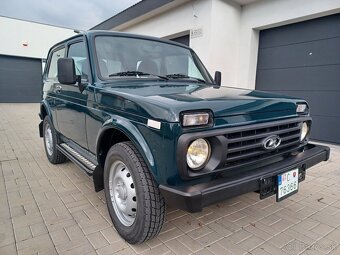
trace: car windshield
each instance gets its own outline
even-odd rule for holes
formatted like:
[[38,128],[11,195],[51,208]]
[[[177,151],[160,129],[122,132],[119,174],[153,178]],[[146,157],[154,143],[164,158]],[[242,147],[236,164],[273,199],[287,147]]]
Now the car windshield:
[[197,83],[207,83],[211,84],[213,82],[210,76],[199,59],[193,51],[184,47],[174,45],[169,43],[144,39],[119,36],[96,36],[95,43],[96,54],[99,72],[99,77],[104,80],[113,79],[143,79],[147,78],[152,79],[179,81],[185,80]]

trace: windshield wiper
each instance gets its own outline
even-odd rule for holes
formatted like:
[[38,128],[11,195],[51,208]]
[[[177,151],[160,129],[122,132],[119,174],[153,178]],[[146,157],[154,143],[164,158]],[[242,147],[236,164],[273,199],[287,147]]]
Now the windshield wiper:
[[109,77],[124,76],[153,76],[158,77],[165,80],[169,80],[169,78],[167,78],[167,77],[154,74],[146,73],[147,72],[135,71],[126,71],[124,72],[120,72],[114,73],[109,75]]
[[206,83],[206,81],[202,79],[195,77],[190,76],[183,74],[178,73],[174,74],[170,74],[166,75],[167,78],[176,79],[194,79],[199,82],[202,83]]

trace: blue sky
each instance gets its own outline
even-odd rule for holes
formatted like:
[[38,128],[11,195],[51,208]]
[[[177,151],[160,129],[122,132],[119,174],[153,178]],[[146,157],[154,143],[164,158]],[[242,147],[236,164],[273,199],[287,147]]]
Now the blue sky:
[[86,30],[109,18],[134,4],[140,0],[1,0],[0,15],[43,23],[77,29]]

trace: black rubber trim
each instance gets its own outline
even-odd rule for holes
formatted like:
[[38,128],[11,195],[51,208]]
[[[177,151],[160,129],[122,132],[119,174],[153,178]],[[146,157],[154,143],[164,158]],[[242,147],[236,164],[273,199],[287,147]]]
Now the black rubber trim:
[[273,176],[295,168],[302,168],[307,169],[317,164],[322,161],[326,161],[329,159],[330,151],[329,147],[320,145],[307,144],[304,151],[299,153],[296,155],[287,157],[281,161],[261,168],[257,168],[250,171],[242,172],[236,175],[220,178],[212,181],[191,186],[176,186],[160,185],[159,187],[168,205],[191,212],[197,212],[201,211],[203,207],[238,195],[253,191],[259,190],[261,179]]
[[43,122],[42,120],[39,124],[39,136],[42,137],[43,137]]
[[93,172],[93,179],[95,191],[98,192],[104,189],[104,183],[103,170],[100,165],[97,165]]

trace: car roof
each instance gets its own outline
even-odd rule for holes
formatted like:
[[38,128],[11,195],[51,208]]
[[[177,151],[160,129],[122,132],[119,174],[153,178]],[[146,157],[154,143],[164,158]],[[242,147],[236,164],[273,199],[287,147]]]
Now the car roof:
[[130,33],[113,31],[99,30],[93,30],[89,31],[83,31],[71,37],[57,43],[50,48],[52,49],[66,43],[71,40],[75,39],[75,38],[84,36],[88,38],[92,38],[99,35],[104,36],[109,36],[126,37],[139,39],[143,39],[157,41],[170,44],[185,48],[190,49],[190,47],[180,43],[166,39],[163,39],[156,37],[142,35]]

